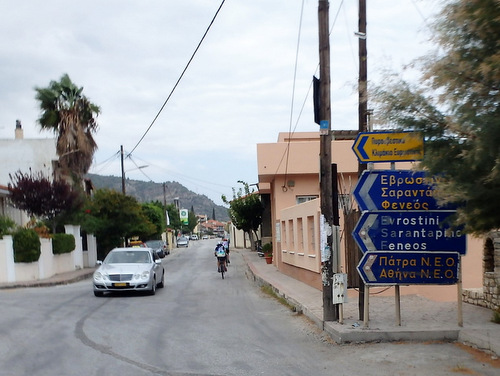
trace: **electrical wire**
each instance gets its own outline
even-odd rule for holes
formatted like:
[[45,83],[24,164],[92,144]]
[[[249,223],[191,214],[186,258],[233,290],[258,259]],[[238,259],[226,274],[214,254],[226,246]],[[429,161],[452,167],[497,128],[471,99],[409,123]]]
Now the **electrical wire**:
[[155,123],[161,113],[173,94],[184,75],[199,49],[220,11],[226,0],[222,0],[220,5],[210,23],[197,46],[194,51],[180,75],[174,86],[158,112],[149,126],[142,136],[136,144],[128,155],[132,154],[142,141]]

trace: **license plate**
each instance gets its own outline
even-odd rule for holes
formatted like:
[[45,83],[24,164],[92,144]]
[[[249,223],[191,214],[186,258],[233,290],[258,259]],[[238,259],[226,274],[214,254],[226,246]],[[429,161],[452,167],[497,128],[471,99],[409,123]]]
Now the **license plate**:
[[114,283],[113,286],[116,287],[126,287],[127,285],[127,283]]

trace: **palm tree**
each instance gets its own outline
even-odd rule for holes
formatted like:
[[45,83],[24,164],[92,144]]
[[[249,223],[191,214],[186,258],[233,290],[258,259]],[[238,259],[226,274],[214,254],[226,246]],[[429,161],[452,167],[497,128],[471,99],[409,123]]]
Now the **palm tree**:
[[58,135],[56,150],[59,157],[60,166],[64,175],[71,176],[75,182],[79,182],[88,171],[91,165],[94,153],[97,149],[97,145],[92,135],[98,129],[96,118],[100,112],[100,108],[82,95],[83,87],[77,87],[65,73],[58,82],[52,80],[47,88],[36,88],[36,98],[40,103],[41,114],[38,121],[42,129],[51,129]]

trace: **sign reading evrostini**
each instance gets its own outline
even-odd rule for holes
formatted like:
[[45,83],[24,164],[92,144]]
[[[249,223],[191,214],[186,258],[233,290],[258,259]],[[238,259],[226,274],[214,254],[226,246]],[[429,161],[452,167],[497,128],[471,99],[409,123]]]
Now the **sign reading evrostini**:
[[451,228],[447,223],[447,219],[455,212],[451,211],[407,211],[403,212],[391,211],[363,212],[352,234],[354,239],[363,253],[373,251],[415,252],[420,251],[430,252],[435,251],[444,251],[457,252],[465,256],[466,250],[466,236],[461,228]]

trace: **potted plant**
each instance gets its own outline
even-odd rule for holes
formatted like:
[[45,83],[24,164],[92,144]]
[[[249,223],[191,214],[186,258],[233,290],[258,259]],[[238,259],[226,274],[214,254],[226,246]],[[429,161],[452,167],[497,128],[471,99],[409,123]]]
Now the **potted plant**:
[[262,252],[264,253],[264,257],[266,261],[267,264],[271,264],[272,262],[273,253],[272,252],[272,243],[267,243],[262,246]]

